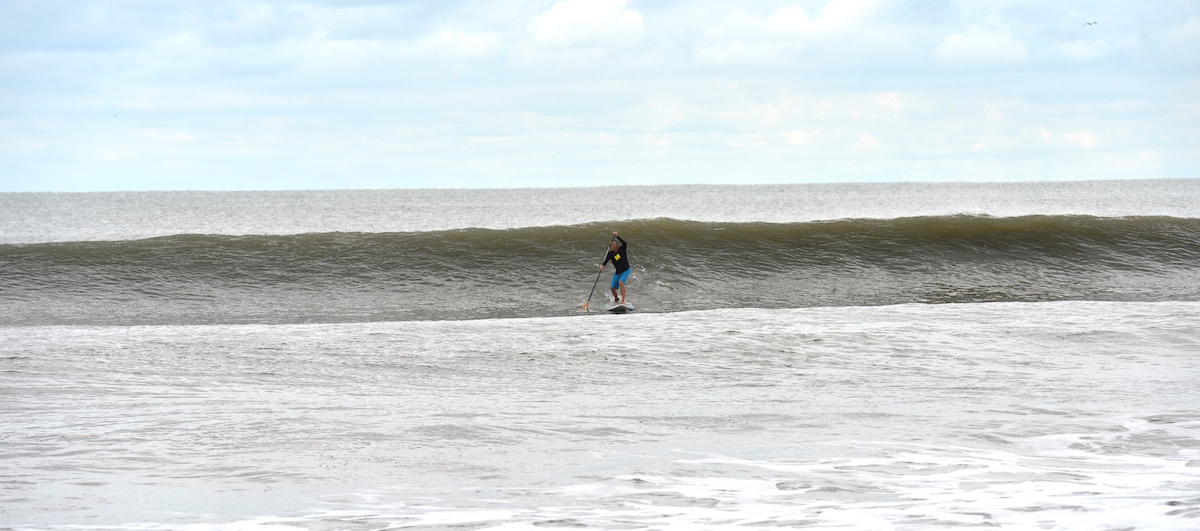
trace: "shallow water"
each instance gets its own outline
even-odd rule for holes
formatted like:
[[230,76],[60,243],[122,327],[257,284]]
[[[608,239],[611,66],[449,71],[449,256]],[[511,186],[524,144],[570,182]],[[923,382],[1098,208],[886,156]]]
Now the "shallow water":
[[3,387],[11,399],[3,412],[6,477],[3,503],[9,524],[255,528],[267,524],[301,528],[383,528],[394,525],[530,528],[535,525],[676,528],[795,525],[914,528],[986,524],[1067,529],[1193,527],[1200,512],[1200,393],[1199,303],[1061,302],[715,311],[537,319],[343,324],[111,327],[20,327],[3,329]]

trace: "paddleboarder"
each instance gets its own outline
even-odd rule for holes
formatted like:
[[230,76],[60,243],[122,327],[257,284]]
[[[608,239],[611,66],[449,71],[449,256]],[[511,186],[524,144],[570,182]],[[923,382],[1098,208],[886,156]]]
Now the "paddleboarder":
[[[610,260],[613,263],[615,270],[610,287],[615,301],[622,304],[626,303],[626,281],[629,275],[629,266],[628,257],[626,251],[626,242],[619,236],[617,231],[613,231],[613,239],[610,243],[610,249],[600,267],[602,271]],[[618,296],[618,287],[620,296]]]

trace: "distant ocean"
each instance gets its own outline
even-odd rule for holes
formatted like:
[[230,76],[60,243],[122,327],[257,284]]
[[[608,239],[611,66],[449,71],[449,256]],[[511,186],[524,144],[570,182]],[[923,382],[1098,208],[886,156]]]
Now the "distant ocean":
[[[1200,180],[1048,183],[624,187],[580,189],[0,194],[0,529],[717,529],[768,528],[909,529],[987,527],[1022,529],[1197,529],[1200,520]],[[629,242],[631,316],[582,311],[613,230]],[[592,298],[592,309],[606,300],[610,266]]]

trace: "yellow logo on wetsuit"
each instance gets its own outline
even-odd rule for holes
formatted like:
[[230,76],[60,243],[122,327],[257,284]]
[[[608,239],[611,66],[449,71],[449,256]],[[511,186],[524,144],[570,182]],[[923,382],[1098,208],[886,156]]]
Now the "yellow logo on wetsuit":
[[621,258],[621,256],[619,254],[615,254],[614,256],[614,260],[620,260]]

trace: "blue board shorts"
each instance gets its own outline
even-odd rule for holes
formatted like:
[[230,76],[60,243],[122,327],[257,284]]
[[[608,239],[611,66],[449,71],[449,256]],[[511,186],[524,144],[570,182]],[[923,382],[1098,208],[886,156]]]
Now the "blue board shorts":
[[611,283],[611,288],[616,290],[619,286],[619,283],[625,283],[630,273],[631,269],[628,269],[620,273],[614,273]]

